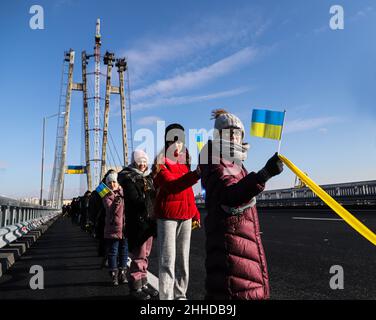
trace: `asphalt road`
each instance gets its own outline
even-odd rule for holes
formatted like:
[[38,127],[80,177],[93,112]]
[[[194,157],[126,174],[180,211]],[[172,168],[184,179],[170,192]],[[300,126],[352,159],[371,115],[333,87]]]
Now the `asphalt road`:
[[[268,264],[272,299],[376,299],[376,248],[352,229],[329,210],[285,210],[259,209],[262,237]],[[0,280],[0,300],[11,299],[129,299],[127,286],[111,287],[107,272],[99,267],[101,259],[96,256],[95,241],[76,226],[72,226],[69,219],[61,218],[30,248]],[[188,299],[203,299],[205,274],[204,262],[205,252],[205,237],[203,229],[193,231],[191,244],[190,267],[190,279],[188,293]],[[29,289],[30,266],[36,264],[43,266],[45,273],[45,290],[33,290]],[[341,265],[344,271],[344,290],[332,290],[329,285],[330,278],[334,275],[328,272],[333,265]],[[363,211],[352,212],[372,230],[376,231],[376,211]],[[155,241],[150,259],[150,271],[158,276],[157,245]],[[206,212],[202,210],[202,217]]]
[[[129,291],[127,285],[112,286],[108,272],[100,267],[102,259],[97,256],[95,240],[87,233],[83,232],[77,225],[72,225],[70,218],[59,218],[15,264],[7,273],[0,278],[0,300],[11,299],[110,299],[129,299]],[[29,281],[33,275],[29,272],[31,265],[41,265],[44,270],[44,290],[34,290],[30,289]]]
[[[271,299],[372,299],[376,299],[376,247],[369,242],[356,232],[330,210],[287,210],[259,209],[259,216],[263,243],[267,259],[271,290]],[[191,278],[188,296],[193,299],[203,299],[204,295],[203,288],[204,263],[203,259],[205,235],[202,230],[193,232],[191,246]],[[344,273],[344,290],[331,290],[329,283],[330,279],[335,274],[330,274],[330,268],[334,265],[342,266]],[[372,230],[376,233],[376,211],[363,211],[351,212]],[[310,220],[306,218],[316,218],[321,220]],[[322,220],[320,219],[336,219],[334,220]]]

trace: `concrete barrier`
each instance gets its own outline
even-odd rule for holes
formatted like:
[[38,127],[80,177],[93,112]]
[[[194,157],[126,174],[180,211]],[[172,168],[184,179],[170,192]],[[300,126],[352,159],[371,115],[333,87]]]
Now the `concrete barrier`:
[[38,239],[42,234],[42,232],[40,230],[36,229],[37,230],[33,230],[28,233],[29,234],[35,234],[37,237]]
[[14,254],[9,252],[3,252],[5,253],[0,252],[0,263],[2,266],[2,271],[3,273],[9,269],[15,262]]
[[19,239],[17,240],[11,244],[15,243],[13,244],[18,244],[22,245],[26,247],[26,249],[30,248],[32,243],[31,243],[30,239],[26,240],[28,239]]
[[60,214],[54,214],[49,216],[5,227],[0,229],[0,277],[14,264],[16,260],[20,258],[23,253],[34,244],[41,235],[46,232],[51,225],[59,218]]
[[11,248],[15,248],[18,249],[21,254],[21,255],[26,252],[26,244],[24,243],[12,243],[7,246],[7,247]]
[[0,253],[12,253],[14,256],[14,260],[17,260],[22,254],[22,252],[20,248],[14,247],[6,247],[1,249],[0,248]]

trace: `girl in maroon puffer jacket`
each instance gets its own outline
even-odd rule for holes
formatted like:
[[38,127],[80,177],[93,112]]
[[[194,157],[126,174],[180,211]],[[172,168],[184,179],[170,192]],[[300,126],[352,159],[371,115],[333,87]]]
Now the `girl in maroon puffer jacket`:
[[178,124],[172,124],[167,127],[165,133],[165,148],[156,159],[153,169],[154,184],[157,193],[155,205],[155,212],[157,220],[157,235],[159,246],[159,294],[161,300],[185,300],[189,277],[189,255],[192,220],[200,223],[200,215],[195,203],[192,186],[198,181],[200,172],[199,168],[194,171],[190,171],[189,158],[188,152],[184,146],[184,128]]
[[244,126],[238,117],[221,109],[213,111],[215,126],[214,141],[210,140],[200,153],[200,163],[202,184],[206,191],[206,206],[208,213],[205,219],[206,247],[206,299],[269,299],[269,287],[267,266],[264,251],[261,240],[258,216],[255,204],[255,196],[263,191],[266,181],[283,170],[283,166],[276,153],[268,162],[264,168],[257,173],[253,172],[248,173],[242,163],[246,158],[249,145],[243,142],[244,136]]
[[122,188],[119,185],[117,181],[117,173],[115,172],[109,174],[106,178],[106,185],[112,190],[103,199],[103,203],[106,212],[104,234],[104,238],[107,244],[107,255],[111,278],[114,286],[118,285],[120,283],[127,283],[127,270],[128,250],[127,241],[125,233],[124,197]]

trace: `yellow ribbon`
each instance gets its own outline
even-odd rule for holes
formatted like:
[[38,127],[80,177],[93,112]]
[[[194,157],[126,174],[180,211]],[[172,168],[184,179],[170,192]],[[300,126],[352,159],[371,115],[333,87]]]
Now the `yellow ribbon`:
[[279,157],[286,165],[291,170],[319,197],[348,224],[365,238],[375,245],[376,245],[376,235],[348,211],[344,208],[318,185],[305,174],[298,168],[288,159],[282,155],[278,154]]

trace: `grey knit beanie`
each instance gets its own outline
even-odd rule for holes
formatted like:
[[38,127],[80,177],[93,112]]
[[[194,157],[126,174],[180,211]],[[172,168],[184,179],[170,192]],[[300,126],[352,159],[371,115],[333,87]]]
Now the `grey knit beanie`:
[[217,109],[212,112],[213,118],[215,119],[215,123],[214,128],[218,130],[234,128],[240,129],[244,138],[245,134],[244,126],[240,119],[236,116],[222,109]]

